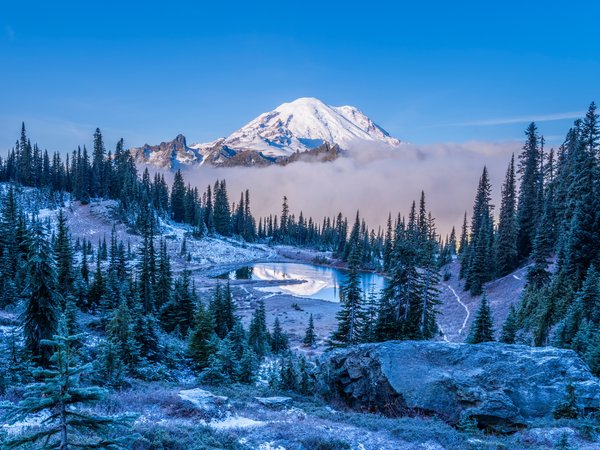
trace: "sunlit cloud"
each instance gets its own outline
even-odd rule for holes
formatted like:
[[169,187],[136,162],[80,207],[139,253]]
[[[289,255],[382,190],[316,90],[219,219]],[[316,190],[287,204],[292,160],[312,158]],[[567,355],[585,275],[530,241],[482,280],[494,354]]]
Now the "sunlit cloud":
[[574,112],[567,112],[551,114],[519,116],[502,118],[488,119],[460,122],[435,125],[430,126],[425,128],[452,127],[479,126],[491,126],[517,124],[535,122],[546,122],[581,118],[585,115],[585,111],[576,111]]
[[[256,216],[279,214],[283,195],[288,197],[291,211],[297,215],[302,211],[305,217],[311,216],[320,223],[325,215],[330,217],[339,212],[352,219],[358,209],[370,227],[384,226],[388,213],[407,215],[412,201],[418,200],[421,190],[425,191],[429,208],[436,218],[439,230],[443,233],[449,232],[452,226],[461,226],[464,211],[471,212],[477,183],[484,165],[487,165],[491,177],[495,204],[499,205],[500,186],[512,153],[519,153],[523,143],[517,141],[497,142],[471,141],[464,143],[442,143],[427,145],[406,144],[394,150],[368,145],[357,146],[351,149],[349,157],[343,157],[329,163],[316,163],[298,162],[284,167],[274,166],[263,168],[238,167],[234,168],[190,167],[185,170],[185,179],[202,190],[217,179],[226,179],[231,202],[237,201],[241,191],[247,188],[251,190],[251,208]],[[167,172],[170,184],[173,173]]]

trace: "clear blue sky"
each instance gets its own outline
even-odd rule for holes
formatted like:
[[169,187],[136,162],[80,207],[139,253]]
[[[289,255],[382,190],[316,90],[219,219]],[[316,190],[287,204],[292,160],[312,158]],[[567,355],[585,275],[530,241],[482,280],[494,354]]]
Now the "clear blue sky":
[[89,143],[94,127],[100,126],[110,147],[122,135],[130,146],[170,139],[182,131],[191,142],[207,141],[229,133],[257,115],[300,96],[315,96],[332,105],[349,104],[357,106],[396,137],[416,143],[461,142],[473,139],[492,141],[519,139],[529,118],[563,118],[539,123],[549,140],[558,142],[572,121],[573,112],[584,111],[591,100],[600,100],[600,6],[594,1],[368,2],[287,1],[267,2],[183,2],[175,0],[135,2],[3,1],[0,6],[0,153],[16,140],[21,120],[25,120],[33,139],[49,149],[71,150],[77,143]]

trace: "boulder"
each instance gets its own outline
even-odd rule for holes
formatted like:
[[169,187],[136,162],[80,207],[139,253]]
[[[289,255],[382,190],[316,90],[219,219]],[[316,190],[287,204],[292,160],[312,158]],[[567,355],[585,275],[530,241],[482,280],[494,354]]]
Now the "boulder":
[[228,397],[215,395],[206,390],[197,388],[195,389],[185,390],[179,391],[178,395],[183,400],[191,403],[196,408],[210,417],[219,417],[223,415],[225,411],[230,408],[229,400]]
[[291,405],[292,401],[292,397],[273,396],[275,397],[255,397],[256,401],[265,406],[272,408],[282,408]]
[[442,342],[416,341],[391,341],[383,343],[366,344],[329,353],[323,356],[320,366],[323,392],[355,409],[380,412],[393,417],[410,414],[434,415],[452,423],[457,423],[466,418],[475,418],[480,426],[500,431],[510,431],[525,426],[535,419],[550,418],[557,403],[564,401],[568,384],[574,385],[578,406],[583,414],[600,410],[600,380],[593,376],[584,362],[573,351],[547,347],[542,348],[494,343],[473,345]]

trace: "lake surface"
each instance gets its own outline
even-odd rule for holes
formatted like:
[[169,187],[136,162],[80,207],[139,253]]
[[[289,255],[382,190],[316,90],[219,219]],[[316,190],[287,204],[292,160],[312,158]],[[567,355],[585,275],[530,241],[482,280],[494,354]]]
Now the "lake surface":
[[[339,302],[339,290],[347,278],[347,271],[339,269],[314,265],[306,263],[274,263],[258,263],[236,269],[221,275],[217,278],[236,280],[257,280],[268,281],[291,280],[303,280],[303,283],[296,284],[261,287],[256,289],[265,292],[280,292],[294,296],[318,299],[334,302]],[[385,285],[385,279],[380,275],[368,272],[361,272],[361,281],[363,292],[365,296],[373,290],[378,294]]]

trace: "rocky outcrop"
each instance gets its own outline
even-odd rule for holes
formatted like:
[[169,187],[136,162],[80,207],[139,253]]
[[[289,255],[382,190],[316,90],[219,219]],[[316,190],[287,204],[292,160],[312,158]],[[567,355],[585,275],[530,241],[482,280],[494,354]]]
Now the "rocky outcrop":
[[226,415],[231,406],[228,397],[215,395],[208,391],[197,388],[196,389],[184,390],[179,391],[179,396],[181,399],[190,403],[197,409],[203,413],[208,417],[222,417]]
[[392,341],[383,343],[363,345],[333,352],[323,357],[320,366],[324,392],[354,409],[379,412],[392,416],[411,414],[435,415],[454,424],[467,417],[475,418],[480,426],[506,431],[524,426],[535,419],[550,418],[556,405],[564,400],[567,385],[572,384],[575,388],[578,405],[582,413],[600,411],[600,380],[594,377],[583,361],[572,351],[553,348],[534,348],[525,346],[490,343],[476,345],[415,341]]
[[177,169],[181,163],[188,165],[202,162],[203,158],[201,154],[195,149],[187,146],[186,139],[183,135],[179,134],[174,140],[161,143],[157,145],[150,145],[146,144],[142,147],[129,149],[131,154],[136,163],[143,164],[150,164],[162,168]]

